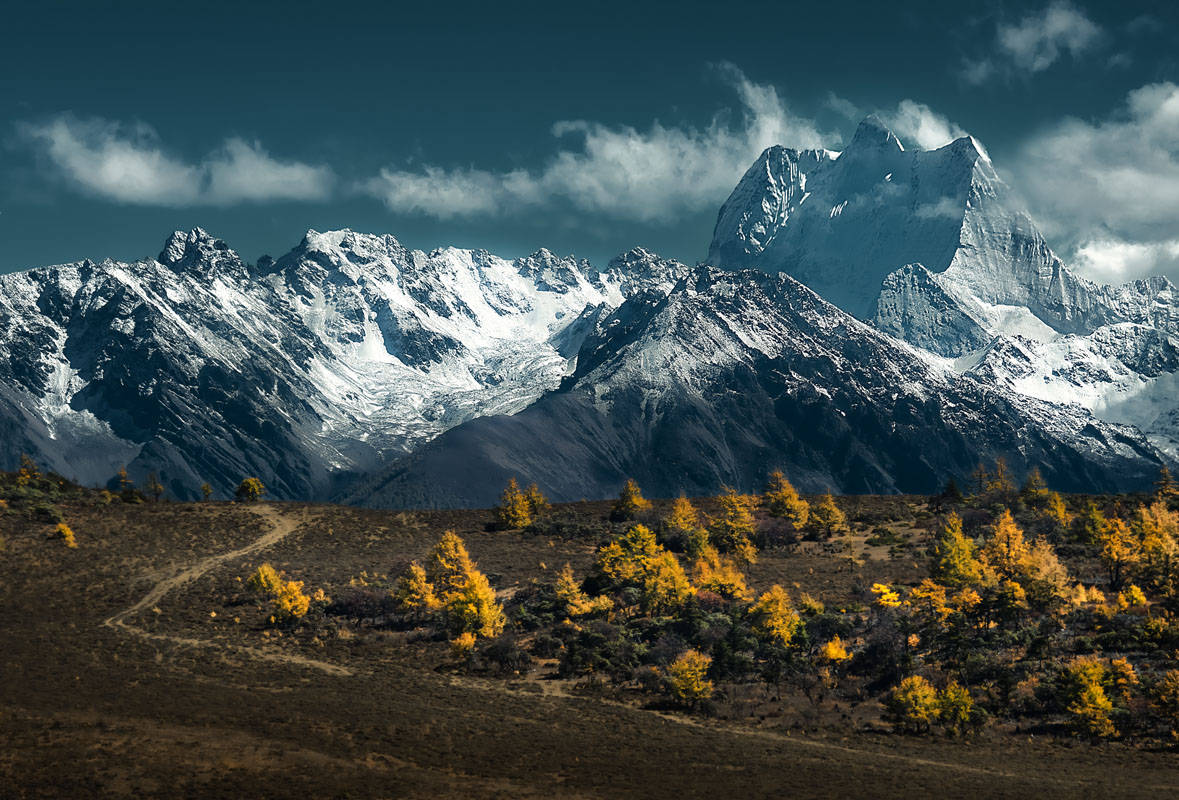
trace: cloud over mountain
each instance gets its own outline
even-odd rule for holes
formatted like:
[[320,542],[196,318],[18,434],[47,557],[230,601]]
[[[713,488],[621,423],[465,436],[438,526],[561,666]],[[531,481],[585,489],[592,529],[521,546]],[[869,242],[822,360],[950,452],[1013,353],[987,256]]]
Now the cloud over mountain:
[[478,168],[429,165],[411,168],[387,167],[360,187],[394,210],[447,218],[527,211],[557,199],[567,202],[580,211],[643,221],[666,221],[685,211],[697,211],[719,204],[751,160],[767,147],[784,141],[799,147],[815,147],[831,139],[820,132],[813,121],[790,112],[774,87],[752,82],[733,64],[719,65],[720,76],[734,89],[742,105],[736,122],[726,113],[717,113],[706,127],[665,125],[655,120],[647,130],[583,120],[560,121],[551,130],[563,145],[540,169],[497,172]]
[[275,159],[259,144],[233,136],[198,162],[188,161],[168,151],[153,128],[143,124],[128,125],[99,118],[83,119],[64,114],[46,122],[21,124],[18,131],[42,153],[49,168],[71,185],[85,193],[126,204],[167,206],[228,205],[275,200],[317,201],[329,196],[335,179],[331,168]]
[[1078,268],[1103,280],[1124,280],[1158,272],[1179,273],[1179,226],[1174,209],[1179,208],[1179,86],[1166,82],[1147,85],[1128,93],[1124,106],[1102,121],[1068,118],[1035,135],[1023,148],[1016,166],[1017,185],[1028,197],[1029,204],[1051,238],[1077,255]]

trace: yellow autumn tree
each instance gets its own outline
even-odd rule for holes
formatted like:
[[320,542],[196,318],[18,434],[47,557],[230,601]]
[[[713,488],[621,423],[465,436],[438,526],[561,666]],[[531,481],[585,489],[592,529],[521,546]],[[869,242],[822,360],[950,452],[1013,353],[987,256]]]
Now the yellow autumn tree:
[[736,564],[730,559],[723,557],[712,545],[706,545],[701,551],[694,565],[694,579],[699,589],[713,592],[726,599],[745,600],[749,599],[749,591],[744,576]]
[[639,585],[650,564],[662,549],[657,543],[653,532],[644,525],[634,525],[627,532],[599,550],[596,563],[596,567],[600,574],[616,585],[630,584]]
[[682,495],[674,500],[668,515],[662,521],[663,532],[667,539],[682,542],[685,551],[690,555],[698,555],[704,547],[708,545],[708,533],[702,525],[698,511],[686,497]]
[[823,645],[819,651],[819,655],[824,660],[836,664],[849,660],[851,656],[841,638],[837,635]]
[[641,490],[636,482],[628,477],[613,508],[611,516],[616,520],[627,520],[634,519],[640,512],[648,510],[651,506],[650,501],[643,497]]
[[1014,580],[1022,576],[1029,553],[1029,549],[1022,530],[1016,524],[1009,509],[1005,510],[994,525],[990,536],[983,548],[982,553],[984,562],[1002,578]]
[[514,476],[509,481],[501,496],[501,501],[495,509],[495,514],[498,525],[504,529],[520,529],[528,527],[533,521],[533,507],[528,495],[521,491]]
[[928,730],[938,714],[938,699],[936,690],[928,680],[918,674],[903,679],[884,701],[888,720],[899,729],[920,732]]
[[719,516],[710,520],[708,531],[709,540],[720,552],[730,554],[736,559],[750,563],[756,561],[757,550],[751,539],[756,534],[756,521],[752,511],[753,500],[747,496],[737,494],[732,488],[726,487],[724,493],[718,497],[720,512]]
[[564,605],[566,613],[571,617],[578,617],[591,615],[599,613],[608,613],[613,607],[612,599],[606,596],[591,597],[583,590],[581,584],[577,581],[570,563],[566,563],[558,575],[554,588],[556,596]]
[[836,533],[847,530],[847,517],[836,503],[831,493],[827,492],[816,504],[810,506],[809,515],[810,523],[814,528],[828,538]]
[[272,606],[272,613],[269,620],[272,624],[294,621],[306,615],[310,609],[311,599],[303,590],[304,585],[302,581],[287,580],[268,563],[263,563],[251,575],[247,581],[249,588],[258,594],[271,600]]
[[689,649],[676,658],[666,669],[666,676],[670,692],[677,701],[689,705],[694,705],[712,696],[714,689],[712,682],[707,679],[707,674],[712,658],[695,650]]
[[475,567],[461,538],[453,531],[447,530],[427,556],[425,570],[428,580],[434,587],[436,592],[443,598],[459,589],[465,582],[466,577]]
[[1059,601],[1066,601],[1070,588],[1070,577],[1066,567],[1059,559],[1053,546],[1044,537],[1038,537],[1031,545],[1023,565],[1022,580],[1029,602],[1035,607],[1046,609]]
[[936,708],[938,720],[947,731],[953,734],[958,734],[965,730],[974,718],[975,705],[968,689],[955,682],[951,681],[942,691],[938,692],[936,700]]
[[407,613],[415,613],[435,611],[442,605],[435,592],[433,584],[429,581],[425,570],[418,562],[414,561],[399,581],[397,586],[392,595],[397,608],[401,611]]
[[788,594],[780,585],[776,584],[760,596],[750,610],[753,630],[758,635],[780,646],[786,646],[790,644],[801,624],[801,619],[791,602]]
[[446,597],[445,608],[448,622],[452,632],[458,635],[468,633],[483,637],[495,637],[504,630],[506,620],[502,607],[496,600],[494,591],[485,575],[477,569],[472,568],[465,574],[463,583]]
[[283,580],[273,598],[273,613],[269,620],[273,623],[279,623],[297,620],[306,615],[310,608],[311,599],[303,590],[303,581]]
[[1165,502],[1156,501],[1148,506],[1140,506],[1134,518],[1134,531],[1140,542],[1140,571],[1155,591],[1167,598],[1172,598],[1179,594],[1179,512],[1171,511]]
[[235,491],[235,497],[238,501],[247,502],[256,502],[267,492],[261,480],[255,477],[246,477],[239,485]]
[[526,496],[531,514],[534,519],[543,515],[549,511],[551,506],[547,498],[540,490],[537,484],[533,481],[529,486],[526,492]]
[[642,580],[643,601],[647,610],[654,613],[670,614],[680,609],[687,600],[695,591],[681,565],[673,553],[662,549],[650,562]]
[[1042,515],[1051,522],[1053,527],[1059,534],[1068,530],[1072,523],[1073,517],[1069,511],[1063,497],[1057,492],[1049,492],[1042,509]]
[[787,519],[797,528],[805,526],[809,518],[810,508],[806,501],[802,499],[782,471],[778,470],[771,473],[764,497],[764,504],[768,514],[773,517]]
[[1080,732],[1096,737],[1110,737],[1116,732],[1111,718],[1114,706],[1105,691],[1103,684],[1106,678],[1106,670],[1095,658],[1083,657],[1075,660],[1066,667],[1062,675],[1061,685],[1066,707],[1075,728]]
[[931,569],[931,574],[934,579],[949,586],[960,587],[978,583],[982,576],[981,566],[975,555],[975,543],[964,535],[962,518],[957,514],[952,512],[947,517],[935,545]]
[[1141,554],[1138,539],[1121,518],[1108,519],[1098,535],[1098,543],[1100,547],[1100,557],[1108,572],[1111,588],[1116,591],[1121,588],[1129,569],[1139,562]]
[[1156,713],[1160,716],[1170,729],[1173,737],[1179,737],[1179,669],[1166,670],[1158,679],[1151,690],[1151,704]]

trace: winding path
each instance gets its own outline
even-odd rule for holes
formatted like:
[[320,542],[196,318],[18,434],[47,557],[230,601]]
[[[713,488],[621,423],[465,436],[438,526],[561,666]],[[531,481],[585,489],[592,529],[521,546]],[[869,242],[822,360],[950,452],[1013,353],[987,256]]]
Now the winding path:
[[224,563],[239,559],[277,543],[292,533],[309,520],[306,510],[297,518],[281,512],[269,504],[244,507],[271,525],[269,531],[244,547],[207,557],[171,576],[160,581],[136,603],[104,620],[103,626],[149,640],[164,641],[189,647],[213,647],[223,650],[234,651],[265,660],[298,665],[319,670],[332,675],[341,676],[353,675],[352,671],[339,665],[298,655],[271,651],[245,645],[229,645],[223,642],[152,632],[128,622],[130,618],[156,605],[169,592],[200,577]]

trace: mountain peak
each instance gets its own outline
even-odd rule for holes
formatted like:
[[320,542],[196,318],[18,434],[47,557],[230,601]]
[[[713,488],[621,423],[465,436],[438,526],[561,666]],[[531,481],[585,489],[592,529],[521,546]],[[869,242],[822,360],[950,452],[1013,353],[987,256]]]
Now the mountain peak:
[[862,120],[857,129],[847,150],[864,149],[889,149],[903,152],[904,147],[892,131],[875,114],[870,114]]
[[216,238],[200,227],[196,227],[187,232],[177,230],[171,234],[157,258],[159,262],[168,266],[178,266],[182,264],[206,259],[216,253],[230,253],[231,251],[224,241]]

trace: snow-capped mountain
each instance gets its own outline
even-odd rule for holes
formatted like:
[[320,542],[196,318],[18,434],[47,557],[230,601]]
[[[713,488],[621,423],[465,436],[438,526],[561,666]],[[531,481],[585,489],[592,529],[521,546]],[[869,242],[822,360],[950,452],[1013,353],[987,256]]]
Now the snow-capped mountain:
[[692,269],[636,248],[601,269],[542,250],[512,262],[478,250],[411,251],[389,236],[310,231],[291,253],[251,265],[201,229],[173,234],[158,257],[132,263],[86,261],[0,277],[0,460],[13,465],[21,452],[86,483],[106,481],[124,463],[136,479],[155,470],[173,496],[192,497],[206,480],[224,495],[245,475],[259,475],[278,498],[333,497],[386,506],[490,503],[510,475],[536,481],[556,499],[609,496],[630,475],[656,494],[715,491],[722,483],[753,490],[773,468],[785,468],[803,488],[845,491],[929,491],[999,455],[1017,470],[1037,465],[1059,489],[1111,489],[1144,487],[1163,463],[1179,461],[1179,295],[1165,278],[1102,287],[1071,273],[1012,200],[982,147],[968,136],[935,151],[907,151],[879,121],[869,117],[843,152],[770,148],[751,167],[720,211],[707,265]]
[[259,475],[277,497],[326,497],[341,478],[370,470],[472,416],[515,412],[558,383],[573,368],[570,360],[597,320],[633,292],[668,289],[687,268],[637,249],[619,258],[604,270],[542,250],[512,262],[481,251],[448,248],[425,253],[406,249],[390,236],[310,231],[296,249],[279,259],[249,266],[223,242],[198,229],[173,234],[157,258],[130,263],[88,261],[0,276],[0,429],[5,432],[0,458],[11,465],[22,451],[70,477],[104,483],[125,463],[136,478],[155,470],[172,495],[191,498],[205,480],[224,495],[245,475]]
[[516,415],[478,418],[444,433],[375,480],[360,483],[350,500],[384,506],[490,504],[510,476],[534,481],[558,500],[610,496],[629,475],[656,496],[711,493],[724,483],[742,490],[759,490],[770,470],[781,467],[805,490],[837,489],[847,492],[931,491],[950,477],[967,475],[981,460],[1005,455],[1017,473],[1037,465],[1052,485],[1065,489],[1140,487],[1150,481],[1162,463],[1156,450],[1134,428],[1101,422],[1077,407],[1037,400],[967,372],[878,331],[828,303],[791,277],[750,270],[733,272],[700,266],[670,293],[634,296],[600,324],[582,347],[576,372],[561,387]]
[[1117,286],[1101,286],[1072,273],[1054,253],[1029,217],[1013,205],[1012,196],[981,146],[969,136],[932,151],[907,151],[879,119],[866,118],[843,153],[770,148],[749,169],[721,210],[710,250],[710,262],[726,268],[756,267],[791,274],[832,302],[888,334],[949,359],[952,366],[1031,397],[1080,405],[1106,420],[1137,425],[1174,458],[1179,457],[1179,400],[1174,400],[1175,349],[1179,343],[1179,293],[1166,278],[1158,277]]

